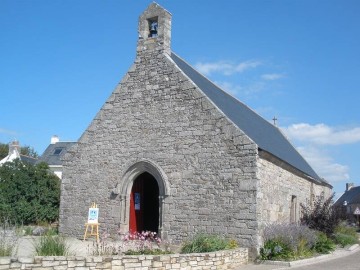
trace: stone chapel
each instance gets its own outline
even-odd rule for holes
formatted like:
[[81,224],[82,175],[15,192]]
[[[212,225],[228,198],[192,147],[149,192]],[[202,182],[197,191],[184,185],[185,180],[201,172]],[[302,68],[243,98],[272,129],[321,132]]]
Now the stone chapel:
[[67,235],[82,237],[89,207],[93,201],[98,204],[100,229],[112,231],[154,231],[173,244],[178,244],[197,232],[222,234],[238,240],[240,246],[257,250],[261,244],[261,230],[265,224],[273,222],[298,222],[300,215],[300,203],[305,203],[321,195],[329,196],[332,187],[316,173],[285,137],[279,129],[264,119],[240,101],[225,92],[197,71],[171,50],[171,14],[156,3],[151,3],[139,18],[138,30],[139,36],[134,63],[77,142],[64,156],[60,212],[60,233]]

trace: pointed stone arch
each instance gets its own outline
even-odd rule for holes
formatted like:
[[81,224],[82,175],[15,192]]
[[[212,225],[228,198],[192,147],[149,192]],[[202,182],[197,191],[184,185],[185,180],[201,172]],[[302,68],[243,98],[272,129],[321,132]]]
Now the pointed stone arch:
[[133,163],[126,168],[117,187],[117,190],[120,197],[120,233],[125,233],[129,231],[129,218],[130,200],[130,196],[132,188],[134,182],[137,177],[146,172],[152,175],[156,181],[158,185],[159,189],[159,233],[160,237],[164,238],[163,223],[165,199],[166,197],[170,196],[170,187],[167,176],[160,166],[151,160],[144,159]]

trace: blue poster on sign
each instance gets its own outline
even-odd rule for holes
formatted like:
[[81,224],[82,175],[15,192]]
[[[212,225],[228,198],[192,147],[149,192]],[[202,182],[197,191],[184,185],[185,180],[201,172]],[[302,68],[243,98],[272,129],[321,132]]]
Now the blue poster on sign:
[[135,210],[140,210],[140,193],[135,193],[134,196],[135,194],[134,198]]
[[89,208],[88,221],[88,223],[98,223],[98,221],[99,209],[97,208]]

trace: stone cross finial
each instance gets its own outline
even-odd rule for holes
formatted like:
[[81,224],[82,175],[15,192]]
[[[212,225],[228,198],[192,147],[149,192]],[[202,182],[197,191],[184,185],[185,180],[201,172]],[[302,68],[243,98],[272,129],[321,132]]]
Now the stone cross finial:
[[277,120],[278,120],[274,115],[274,118],[272,119],[274,123],[273,123],[276,127],[277,125]]

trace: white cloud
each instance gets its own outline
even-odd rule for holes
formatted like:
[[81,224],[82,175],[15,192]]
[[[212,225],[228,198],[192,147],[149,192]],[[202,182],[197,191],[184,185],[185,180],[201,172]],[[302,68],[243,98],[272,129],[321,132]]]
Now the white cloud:
[[216,81],[215,84],[219,86],[222,89],[234,96],[240,99],[246,97],[250,97],[254,95],[255,95],[263,90],[265,86],[263,82],[256,82],[249,85],[244,86],[236,85],[232,83],[228,82],[222,82]]
[[0,134],[3,134],[12,136],[16,136],[17,134],[17,132],[15,131],[8,130],[0,128]]
[[220,73],[224,75],[231,75],[235,73],[241,73],[247,70],[255,68],[263,64],[262,63],[262,62],[255,60],[249,60],[247,61],[241,62],[237,64],[222,61],[216,62],[202,63],[200,62],[195,64],[195,67],[197,70],[205,75],[210,75],[210,74],[215,72]]
[[332,127],[322,123],[320,124],[312,125],[307,123],[291,124],[290,126],[281,128],[288,137],[298,145],[297,149],[315,170],[319,176],[323,177],[331,183],[347,181],[350,179],[349,173],[350,169],[347,165],[340,164],[328,153],[329,149],[325,146],[339,146],[347,144],[354,144],[360,142],[360,127],[345,128],[341,127]]
[[330,127],[324,124],[320,124],[312,125],[305,123],[298,124],[294,124],[290,126],[283,129],[285,133],[289,138],[305,142],[309,142],[321,145],[336,145],[357,143],[360,142],[360,127],[351,128],[347,128]]
[[282,74],[272,73],[270,74],[264,74],[260,77],[264,80],[266,80],[271,81],[280,79],[286,77]]
[[349,180],[349,167],[345,165],[342,165],[336,162],[330,157],[328,153],[316,147],[310,146],[303,146],[296,148],[299,152],[308,162],[318,174],[319,176],[324,178],[331,183],[340,182]]

